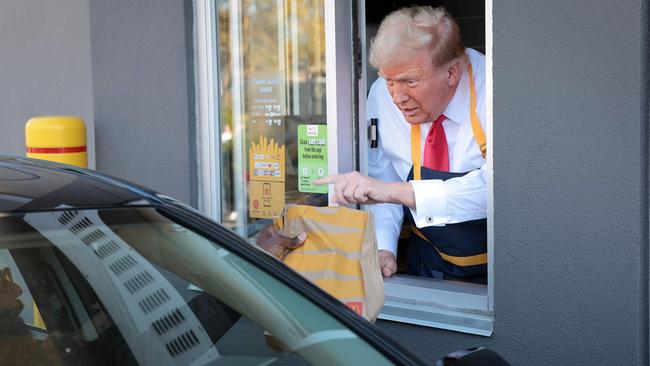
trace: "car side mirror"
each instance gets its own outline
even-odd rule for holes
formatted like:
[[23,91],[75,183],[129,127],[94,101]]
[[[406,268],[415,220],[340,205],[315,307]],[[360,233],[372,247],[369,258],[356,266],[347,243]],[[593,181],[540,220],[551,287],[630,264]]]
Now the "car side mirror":
[[484,347],[480,347],[452,352],[436,362],[436,366],[510,366],[509,363],[496,352]]

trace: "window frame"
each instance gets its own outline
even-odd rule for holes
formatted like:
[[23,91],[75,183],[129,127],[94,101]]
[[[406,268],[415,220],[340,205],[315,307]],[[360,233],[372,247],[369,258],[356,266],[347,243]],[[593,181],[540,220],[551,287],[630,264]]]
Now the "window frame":
[[[492,62],[492,0],[485,0],[486,82],[486,129],[487,147],[486,162],[488,173],[487,228],[488,243],[487,248],[488,258],[487,285],[478,285],[460,282],[436,280],[425,280],[410,276],[398,275],[385,279],[385,304],[379,316],[380,319],[490,337],[493,333],[494,321],[494,229],[493,164],[493,85]],[[365,26],[365,0],[358,0],[359,12],[356,21],[359,32],[361,51],[359,89],[358,97],[359,107],[358,121],[359,135],[363,137],[369,123],[366,119],[367,73],[366,69],[367,57]],[[367,138],[360,137],[359,142],[360,170],[362,174],[367,175]]]
[[[199,146],[197,150],[198,180],[197,186],[199,212],[222,224],[224,212],[221,203],[224,191],[222,182],[227,172],[223,170],[221,162],[222,149],[221,144],[222,123],[220,113],[219,89],[220,83],[218,41],[220,37],[218,20],[216,16],[219,0],[197,0],[194,13],[195,35],[194,41],[195,63],[197,126],[196,133]],[[356,158],[355,127],[352,122],[356,119],[353,114],[355,106],[352,101],[354,94],[347,86],[353,82],[353,71],[351,37],[352,18],[347,19],[351,6],[353,0],[322,0],[324,9],[326,84],[337,86],[333,88],[326,88],[326,116],[328,143],[328,171],[330,175],[354,170]],[[243,124],[242,113],[233,113],[234,133],[234,176],[243,176],[246,163],[243,141]],[[238,212],[247,212],[246,207],[248,203],[247,189],[245,185],[236,184],[232,187]],[[230,0],[231,9],[230,22],[236,25],[241,13],[238,0]],[[245,216],[240,215],[235,226],[236,232],[243,236],[249,235]],[[233,95],[243,95],[243,83],[241,73],[237,73],[232,78],[240,82],[233,83]],[[234,98],[233,111],[242,111],[241,98]],[[238,48],[240,34],[237,29],[232,42]],[[328,203],[333,196],[333,188],[328,186]],[[346,24],[337,23],[339,19],[346,19]],[[294,7],[298,2],[291,0]]]
[[[386,304],[380,315],[382,319],[491,337],[494,321],[494,265],[493,141],[492,0],[485,0],[486,61],[486,121],[488,185],[488,283],[479,294],[474,285],[456,282],[450,287],[449,281],[427,280],[426,286],[421,279],[398,275],[385,281]],[[325,0],[326,64],[327,85],[335,85],[327,89],[327,116],[328,136],[334,136],[330,140],[328,161],[330,174],[343,173],[357,169],[367,175],[366,103],[367,55],[365,37],[365,0],[349,0],[343,1]],[[195,64],[197,83],[197,113],[199,150],[199,208],[202,213],[217,222],[221,222],[221,209],[220,204],[221,190],[219,101],[217,97],[218,75],[218,56],[216,52],[217,27],[215,18],[215,0],[197,0],[195,10],[196,37],[195,42],[196,59]],[[353,50],[355,41],[360,51],[357,55]],[[355,82],[357,94],[350,91]],[[333,190],[329,187],[329,198],[331,202]],[[353,26],[358,31],[353,39]],[[359,113],[353,114],[356,106]]]
[[215,0],[199,0],[195,2],[194,23],[196,28],[194,41],[195,55],[195,64],[197,127],[198,154],[197,158],[199,167],[198,204],[200,212],[217,222],[221,222],[222,213],[220,201],[222,196],[220,183],[222,179],[220,153],[220,141],[219,100],[217,90],[219,84],[218,79],[218,58],[217,51],[218,29],[215,15],[217,10]]

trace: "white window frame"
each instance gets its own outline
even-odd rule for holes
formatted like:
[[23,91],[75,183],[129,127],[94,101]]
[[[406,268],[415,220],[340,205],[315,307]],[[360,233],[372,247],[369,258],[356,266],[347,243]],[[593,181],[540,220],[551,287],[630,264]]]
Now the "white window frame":
[[199,184],[198,191],[198,203],[200,212],[217,222],[221,222],[221,176],[220,145],[219,102],[217,90],[218,85],[218,62],[216,46],[217,42],[216,4],[214,0],[196,0],[194,10],[194,21],[196,29],[194,41],[194,46],[196,54],[195,65],[196,95],[197,127]]
[[[380,314],[382,319],[491,337],[494,321],[494,282],[493,177],[493,141],[492,0],[486,0],[486,93],[488,194],[488,286],[457,282],[432,280],[400,275],[385,279],[385,304]],[[330,175],[354,170],[355,144],[352,118],[354,105],[351,87],[354,82],[358,83],[359,108],[357,126],[359,132],[358,155],[361,173],[367,173],[367,126],[365,104],[367,92],[365,66],[361,71],[361,78],[355,81],[352,50],[352,20],[351,15],[352,1],[358,1],[358,24],[362,24],[359,30],[362,64],[366,66],[365,17],[365,0],[325,0],[326,77],[327,119],[329,141],[328,156]],[[199,205],[200,211],[217,222],[221,222],[221,209],[220,205],[221,189],[219,102],[217,93],[218,79],[218,67],[216,50],[217,28],[215,17],[215,0],[196,0],[195,13],[196,35],[195,41],[196,57],[195,65],[197,85],[197,111],[199,151]],[[331,201],[333,191],[330,186],[329,196]]]
[[[351,10],[351,0],[325,0],[325,12],[324,17],[325,25],[326,99],[328,146],[328,173],[332,175],[351,171],[355,169],[354,158],[353,95],[350,87],[353,83],[354,71],[351,40],[352,20],[350,16]],[[328,202],[332,205],[333,192],[333,186],[330,185],[328,191]]]
[[[488,252],[487,285],[480,285],[458,282],[426,279],[403,275],[397,275],[385,279],[385,303],[379,316],[380,319],[449,330],[484,336],[492,336],[494,321],[494,233],[493,216],[494,212],[493,197],[493,85],[492,62],[492,0],[485,0],[486,67],[486,133],[488,150],[486,160],[488,175],[488,222],[487,226],[488,244]],[[361,132],[359,145],[361,172],[367,175],[367,140],[364,135],[368,124],[366,120],[365,99],[367,94],[366,81],[366,70],[363,66],[359,83],[359,116],[358,127]],[[362,65],[367,65],[367,54],[365,38],[365,0],[359,0],[359,17],[357,21],[360,26],[359,36],[361,40],[362,53]]]

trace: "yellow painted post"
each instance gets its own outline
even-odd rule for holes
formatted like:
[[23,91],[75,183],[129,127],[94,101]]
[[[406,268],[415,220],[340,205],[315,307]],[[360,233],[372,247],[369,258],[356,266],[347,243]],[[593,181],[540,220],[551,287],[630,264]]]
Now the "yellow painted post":
[[84,122],[81,118],[74,116],[38,116],[30,119],[25,125],[26,153],[26,157],[46,160],[68,164],[86,168],[87,164],[86,131]]
[[[74,116],[40,116],[29,119],[25,126],[26,156],[30,158],[40,159],[63,163],[77,166],[87,168],[87,156],[85,123],[81,118]],[[33,303],[33,325],[42,328],[46,328],[45,324],[35,303]]]

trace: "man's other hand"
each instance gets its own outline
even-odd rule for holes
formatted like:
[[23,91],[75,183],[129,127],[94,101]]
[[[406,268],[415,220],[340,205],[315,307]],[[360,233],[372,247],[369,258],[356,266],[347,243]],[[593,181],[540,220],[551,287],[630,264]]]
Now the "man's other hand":
[[397,266],[396,259],[392,252],[385,250],[378,250],[379,265],[382,273],[384,277],[389,277],[393,275],[397,270]]
[[284,255],[286,250],[292,250],[302,246],[305,242],[308,236],[304,232],[292,238],[281,235],[272,225],[268,225],[259,231],[257,238],[257,245],[268,252],[276,258],[281,259]]

